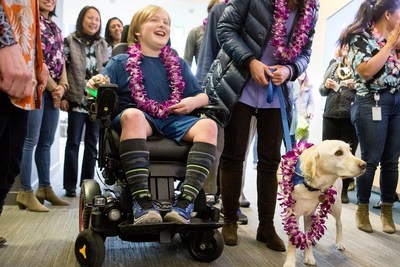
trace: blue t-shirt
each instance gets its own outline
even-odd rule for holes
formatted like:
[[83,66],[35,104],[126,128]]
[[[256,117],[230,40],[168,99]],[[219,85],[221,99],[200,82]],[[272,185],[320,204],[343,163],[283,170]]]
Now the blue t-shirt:
[[[152,57],[144,56],[140,65],[144,79],[142,80],[149,99],[153,99],[159,102],[162,102],[168,99],[171,93],[172,89],[171,89],[166,70],[159,57]],[[127,54],[120,54],[110,59],[110,60],[101,74],[106,75],[110,78],[110,82],[118,86],[119,106],[120,112],[127,108],[135,105],[135,103],[131,96],[131,90],[129,87],[129,81],[131,77],[129,77],[126,70],[126,66],[129,55]],[[179,58],[179,62],[181,67],[181,72],[185,83],[184,98],[194,96],[200,93],[204,93],[189,67],[182,58]]]

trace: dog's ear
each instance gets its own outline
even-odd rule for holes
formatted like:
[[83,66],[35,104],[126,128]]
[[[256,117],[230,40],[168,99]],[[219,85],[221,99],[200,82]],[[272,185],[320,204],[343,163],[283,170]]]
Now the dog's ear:
[[316,151],[315,146],[309,148],[304,151],[303,152],[300,157],[301,161],[301,165],[300,167],[302,171],[304,176],[313,177],[317,176],[316,175],[317,167],[318,166],[319,154],[317,150]]

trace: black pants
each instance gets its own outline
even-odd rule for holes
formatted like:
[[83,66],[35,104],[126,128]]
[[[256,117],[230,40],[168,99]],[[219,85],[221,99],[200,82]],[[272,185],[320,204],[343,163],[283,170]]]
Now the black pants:
[[[257,124],[258,144],[257,149],[258,157],[257,176],[258,184],[268,185],[258,189],[258,202],[268,202],[275,207],[276,200],[277,184],[276,174],[280,160],[280,151],[283,133],[281,114],[280,109],[256,109],[239,102],[235,106],[232,112],[232,117],[229,123],[225,129],[225,143],[223,152],[220,161],[220,166],[221,192],[224,209],[224,218],[225,222],[229,223],[237,221],[237,216],[236,212],[239,207],[239,200],[241,192],[243,165],[247,148],[250,122],[252,116],[257,116]],[[267,188],[270,193],[264,192]]]

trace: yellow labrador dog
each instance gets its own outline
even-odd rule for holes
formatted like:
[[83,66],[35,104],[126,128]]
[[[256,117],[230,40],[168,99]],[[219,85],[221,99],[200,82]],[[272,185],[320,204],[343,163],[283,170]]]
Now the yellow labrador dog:
[[[336,248],[343,251],[345,247],[343,242],[342,225],[340,218],[341,210],[341,201],[342,179],[352,177],[356,177],[360,175],[365,171],[366,163],[353,155],[349,145],[343,141],[333,140],[326,140],[317,145],[312,146],[304,150],[299,157],[299,164],[295,172],[301,172],[300,176],[304,177],[304,181],[294,186],[291,196],[295,202],[291,207],[297,223],[301,216],[303,216],[305,230],[310,229],[312,223],[312,219],[311,215],[315,214],[320,203],[321,192],[324,192],[333,185],[337,193],[335,196],[335,202],[332,209],[332,213],[336,220]],[[291,235],[289,239],[287,250],[287,256],[283,267],[295,267],[296,259],[296,248],[291,241]],[[304,248],[304,263],[310,265],[315,265],[316,261],[312,252],[312,244]]]

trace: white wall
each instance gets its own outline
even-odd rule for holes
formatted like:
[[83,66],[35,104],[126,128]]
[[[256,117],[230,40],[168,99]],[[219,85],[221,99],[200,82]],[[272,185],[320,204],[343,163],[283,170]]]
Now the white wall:
[[171,35],[172,47],[178,51],[179,55],[183,56],[184,48],[187,36],[190,30],[195,27],[202,24],[203,19],[207,17],[207,7],[208,1],[169,0],[112,0],[103,0],[99,1],[89,0],[81,0],[79,1],[63,1],[63,19],[62,28],[64,36],[65,36],[74,31],[77,17],[81,9],[87,5],[92,5],[99,9],[101,15],[103,32],[108,19],[115,16],[120,18],[124,24],[130,24],[133,15],[138,9],[147,5],[152,4],[161,6],[167,10],[171,17],[172,26],[171,29]]

